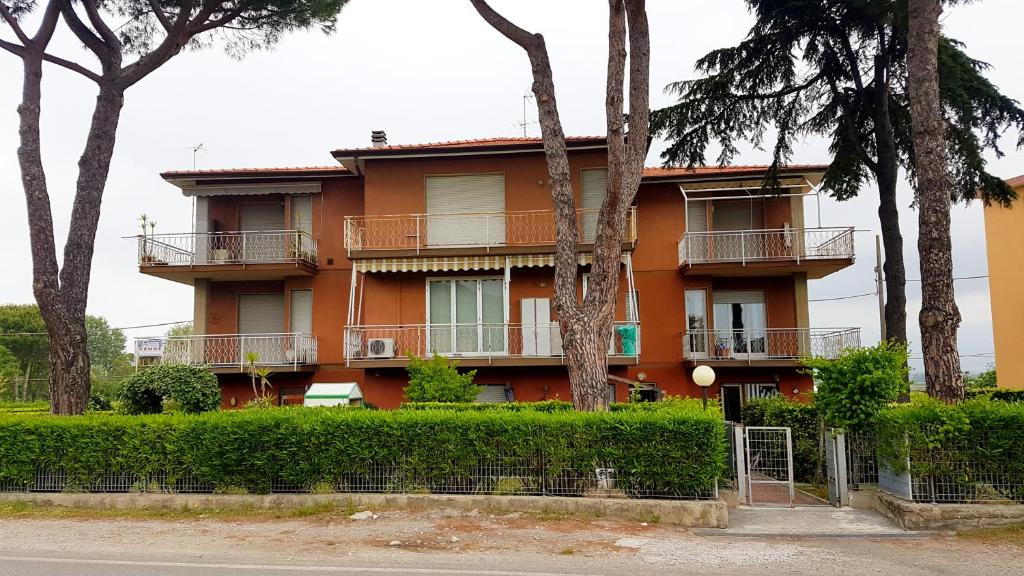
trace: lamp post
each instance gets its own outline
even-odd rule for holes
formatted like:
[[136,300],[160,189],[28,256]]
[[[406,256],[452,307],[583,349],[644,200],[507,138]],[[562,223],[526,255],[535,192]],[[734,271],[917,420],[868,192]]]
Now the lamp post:
[[710,366],[704,365],[699,365],[693,371],[692,375],[693,381],[702,389],[703,406],[705,411],[707,407],[708,395],[708,388],[714,383],[716,375],[714,371]]

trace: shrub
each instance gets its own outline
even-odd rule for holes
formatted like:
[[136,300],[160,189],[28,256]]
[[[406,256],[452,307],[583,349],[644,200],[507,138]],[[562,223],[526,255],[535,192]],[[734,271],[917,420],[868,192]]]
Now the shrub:
[[[645,402],[639,401],[624,403],[613,403],[609,405],[609,410],[613,412],[657,411],[666,410],[703,411],[703,404],[701,399],[677,396],[667,396],[655,402]],[[717,400],[713,399],[709,399],[708,404],[708,412],[716,414],[720,414]]]
[[498,411],[521,412],[526,411],[550,413],[555,412],[565,412],[574,410],[573,403],[559,400],[545,400],[534,402],[516,402],[494,403],[461,402],[457,403],[441,402],[411,402],[403,403],[400,408],[406,410],[440,410],[463,411],[488,411],[493,410]]
[[817,483],[822,482],[822,448],[821,444],[822,424],[818,406],[812,403],[797,402],[780,395],[772,397],[748,400],[742,409],[743,424],[747,426],[778,426],[791,428],[793,451],[794,475],[797,481]]
[[816,358],[804,360],[804,364],[810,368],[816,384],[815,400],[826,423],[832,426],[855,429],[867,426],[882,409],[899,398],[900,394],[908,390],[907,378],[908,374],[906,347],[895,343],[883,342],[874,347],[846,350],[835,360]]
[[221,402],[221,396],[216,377],[205,368],[193,366],[168,364],[160,364],[140,371],[125,379],[118,393],[124,411],[130,414],[150,414],[162,412],[164,400],[174,400],[185,413],[199,413],[218,409]]
[[969,389],[965,392],[968,399],[975,398],[986,398],[994,401],[1011,402],[1024,402],[1024,389]]
[[1024,502],[1024,404],[992,401],[987,398],[977,398],[958,405],[948,405],[931,398],[917,398],[911,404],[893,406],[877,417],[878,455],[883,464],[898,471],[908,470],[923,486],[938,485],[944,497],[954,499],[960,494],[976,494],[981,490],[989,499],[995,495]]
[[49,413],[49,403],[45,401],[38,401],[36,402],[0,402],[0,414],[7,413],[11,414],[18,413]]
[[[173,490],[176,482],[205,483],[210,490],[264,493],[276,483],[310,491],[331,488],[341,492],[362,489],[411,492],[536,493],[542,491],[581,495],[595,486],[596,468],[615,468],[616,487],[633,496],[654,492],[682,496],[708,493],[724,471],[726,451],[723,424],[717,414],[683,410],[642,413],[613,413],[410,410],[381,411],[283,408],[275,410],[221,411],[197,415],[167,414],[141,416],[91,415],[75,418],[55,418],[27,415],[0,415],[0,483],[30,484],[39,468],[63,472],[70,486],[87,487],[112,474],[139,478],[140,488]],[[484,474],[481,462],[491,463]]]
[[456,402],[469,403],[474,401],[483,388],[473,384],[476,370],[460,374],[454,361],[450,363],[447,359],[435,353],[431,359],[423,359],[410,355],[408,366],[409,383],[403,390],[406,398],[411,402]]
[[966,389],[975,390],[989,390],[997,388],[996,372],[994,368],[975,375],[968,372],[964,372],[963,377],[964,385]]

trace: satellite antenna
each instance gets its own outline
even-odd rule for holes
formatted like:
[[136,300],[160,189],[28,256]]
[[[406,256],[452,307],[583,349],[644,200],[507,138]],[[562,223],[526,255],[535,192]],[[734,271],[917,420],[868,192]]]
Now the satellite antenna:
[[187,146],[186,149],[191,150],[193,154],[193,169],[194,171],[197,167],[196,157],[198,152],[203,151],[205,152],[204,144],[202,142],[197,145],[191,146]]
[[523,114],[522,121],[514,124],[523,129],[523,137],[527,137],[527,130],[528,126],[539,124],[537,121],[528,121],[527,110],[527,102],[535,100],[531,92],[528,91],[522,95],[523,103]]

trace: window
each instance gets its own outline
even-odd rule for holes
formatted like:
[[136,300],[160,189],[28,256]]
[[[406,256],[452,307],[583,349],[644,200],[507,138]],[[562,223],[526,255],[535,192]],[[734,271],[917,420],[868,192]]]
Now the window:
[[428,350],[444,355],[482,355],[506,352],[506,339],[504,282],[501,277],[486,278],[430,279],[427,285],[427,324]]
[[431,246],[490,246],[505,244],[505,180],[503,174],[472,174],[459,175],[427,176],[425,182],[426,210],[426,245]]
[[715,292],[713,294],[713,310],[715,326],[715,349],[717,355],[726,357],[739,355],[748,356],[764,356],[767,350],[766,310],[763,291],[739,291]]

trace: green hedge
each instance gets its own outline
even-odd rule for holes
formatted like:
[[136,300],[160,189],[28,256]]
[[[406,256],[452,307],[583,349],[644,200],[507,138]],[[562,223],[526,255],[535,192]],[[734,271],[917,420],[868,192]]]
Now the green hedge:
[[29,413],[49,413],[49,403],[45,401],[37,402],[0,402],[0,414]]
[[822,453],[820,441],[821,433],[821,420],[819,408],[813,403],[803,403],[794,401],[782,396],[749,400],[742,409],[742,421],[745,426],[775,426],[790,427],[792,433],[794,474],[796,480],[802,482],[821,483],[823,476],[822,465]]
[[[550,493],[583,494],[594,486],[595,468],[614,467],[617,487],[634,496],[646,494],[689,496],[708,493],[724,470],[726,452],[723,425],[717,413],[684,410],[643,413],[610,413],[413,410],[380,411],[286,408],[282,409],[139,416],[104,415],[76,417],[0,416],[0,484],[31,485],[38,470],[60,470],[68,476],[65,490],[88,489],[109,476],[123,474],[134,482],[132,489],[174,489],[174,483],[186,479],[223,491],[267,492],[284,484],[296,490],[361,490],[495,493]],[[164,484],[155,488],[145,479],[163,478]]]
[[936,486],[936,496],[952,501],[1006,498],[1024,502],[1024,404],[976,398],[957,405],[947,405],[928,398],[917,398],[910,404],[894,406],[880,414],[877,421],[878,453],[881,463],[898,471],[909,471],[916,481],[915,491],[924,491],[931,485]]
[[[694,398],[674,396],[668,396],[660,400],[653,402],[641,402],[613,403],[609,405],[609,410],[613,412],[624,412],[674,410],[678,410],[694,412],[699,412],[703,411],[702,399]],[[720,418],[722,417],[716,399],[708,399],[708,412],[716,414]]]
[[967,398],[971,399],[976,398],[987,398],[993,400],[1005,402],[1024,402],[1024,389],[967,389],[966,394]]
[[492,411],[525,412],[523,411],[550,413],[555,412],[570,412],[574,410],[573,403],[559,400],[545,400],[547,401],[528,402],[478,403],[416,402],[403,403],[400,408],[404,410],[439,410],[462,411]]

